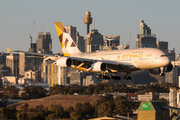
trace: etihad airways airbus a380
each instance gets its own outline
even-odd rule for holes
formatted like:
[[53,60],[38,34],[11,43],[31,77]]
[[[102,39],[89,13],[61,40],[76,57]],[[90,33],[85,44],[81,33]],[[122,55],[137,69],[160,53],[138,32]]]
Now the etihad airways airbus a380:
[[[124,79],[129,80],[132,78],[129,75],[131,72],[144,69],[149,69],[150,73],[154,74],[158,74],[163,76],[166,72],[170,72],[173,68],[171,62],[165,53],[158,49],[152,48],[129,49],[119,50],[103,51],[88,53],[80,52],[78,48],[74,42],[71,37],[67,32],[65,28],[61,22],[55,22],[55,25],[60,42],[62,50],[64,56],[58,56],[46,54],[34,53],[24,51],[16,50],[12,50],[10,51],[19,52],[23,52],[28,54],[35,55],[35,58],[42,58],[46,60],[50,59],[51,60],[55,62],[53,63],[58,65],[56,66],[65,67],[71,67],[75,69],[87,72],[90,72],[99,73],[99,77],[104,78],[120,79],[121,78],[117,76],[117,74],[122,73],[126,73],[123,77]],[[110,76],[105,75],[109,72]],[[7,48],[9,53],[10,50]]]

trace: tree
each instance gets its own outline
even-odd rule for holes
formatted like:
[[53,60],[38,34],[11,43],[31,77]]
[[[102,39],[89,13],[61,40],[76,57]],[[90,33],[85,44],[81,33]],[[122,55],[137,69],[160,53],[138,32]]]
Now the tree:
[[70,116],[74,111],[74,108],[71,106],[69,106],[66,111],[68,115],[69,118]]
[[23,112],[27,112],[28,111],[28,107],[29,107],[28,103],[24,103],[22,107],[21,108]]
[[108,101],[103,103],[98,107],[98,116],[106,116],[104,115],[112,116],[113,114],[113,112],[114,106],[112,101]]
[[27,120],[27,113],[23,112],[21,112],[17,114],[17,120]]
[[75,106],[75,112],[82,114],[83,113],[82,109],[83,105],[82,103],[77,103]]
[[83,102],[82,111],[82,116],[91,115],[94,113],[94,109],[92,105],[91,106],[90,102],[85,102],[84,104]]
[[16,87],[12,86],[4,86],[2,89],[3,92],[4,90],[3,95],[4,97],[12,99],[18,98],[18,91]]
[[71,118],[75,120],[77,120],[81,118],[81,114],[76,112],[74,112],[71,114]]
[[0,113],[1,119],[6,120],[8,117],[8,109],[3,107],[1,108],[0,109]]
[[130,106],[130,102],[126,99],[122,99],[121,101],[117,101],[115,105],[114,112],[113,110],[114,114],[124,114],[122,115],[128,114],[126,113],[132,114],[132,110]]
[[39,107],[37,104],[36,109],[38,111],[43,111],[44,109],[44,105],[40,104]]
[[49,112],[50,110],[52,114],[49,114],[47,118],[48,119],[59,119],[65,117],[65,113],[64,109],[61,104],[57,104],[59,105],[52,105],[49,107],[48,108]]

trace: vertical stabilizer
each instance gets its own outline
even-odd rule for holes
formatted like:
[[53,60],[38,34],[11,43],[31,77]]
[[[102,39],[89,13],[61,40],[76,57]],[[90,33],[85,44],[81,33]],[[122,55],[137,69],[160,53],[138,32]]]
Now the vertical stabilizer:
[[55,25],[57,32],[60,42],[63,54],[65,55],[63,56],[70,56],[76,53],[79,53],[80,51],[77,47],[75,43],[71,37],[67,32],[67,31],[61,22],[55,22]]

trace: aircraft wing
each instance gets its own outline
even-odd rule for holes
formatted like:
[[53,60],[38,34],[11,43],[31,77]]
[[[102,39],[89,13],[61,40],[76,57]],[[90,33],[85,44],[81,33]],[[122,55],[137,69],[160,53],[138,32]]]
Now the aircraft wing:
[[9,51],[16,52],[20,52],[31,55],[33,56],[26,56],[28,57],[33,58],[44,59],[48,59],[46,60],[50,59],[54,61],[56,61],[57,60],[59,55],[57,56],[54,54],[47,54],[37,53],[25,51],[17,50],[10,50],[7,46],[7,53],[11,52]]
[[86,58],[72,57],[61,56],[61,58],[59,55],[49,54],[35,53],[26,51],[16,50],[10,50],[8,47],[7,49],[7,54],[9,51],[16,52],[21,52],[27,54],[34,55],[32,56],[26,56],[28,57],[42,59],[48,60],[49,59],[53,61],[57,61],[57,60],[62,58],[62,57],[66,58],[70,58],[73,62],[72,61],[73,68],[84,71],[91,72],[91,66],[93,63],[100,62],[105,63],[107,67],[106,72],[110,72],[114,73],[121,72],[127,72],[136,70],[137,68],[131,63],[120,62],[107,60],[101,59],[103,60],[90,59]]
[[101,62],[106,64],[107,66],[107,71],[110,72],[124,72],[138,69],[132,64],[130,63],[121,62],[106,60],[97,60],[93,59],[81,58],[74,57],[70,57],[68,58],[72,59],[73,63],[71,64],[76,66],[75,69],[77,68],[81,68],[80,67],[87,69],[85,70],[91,70],[88,68],[91,68],[91,65],[96,62]]

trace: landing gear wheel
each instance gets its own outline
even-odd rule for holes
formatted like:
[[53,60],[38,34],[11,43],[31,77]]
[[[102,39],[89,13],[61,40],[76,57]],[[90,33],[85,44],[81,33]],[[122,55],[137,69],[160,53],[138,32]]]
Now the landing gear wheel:
[[131,80],[131,77],[127,74],[122,77],[127,80]]
[[103,79],[103,75],[101,74],[99,74],[99,78]]
[[166,75],[164,73],[160,73],[161,77],[162,76]]

